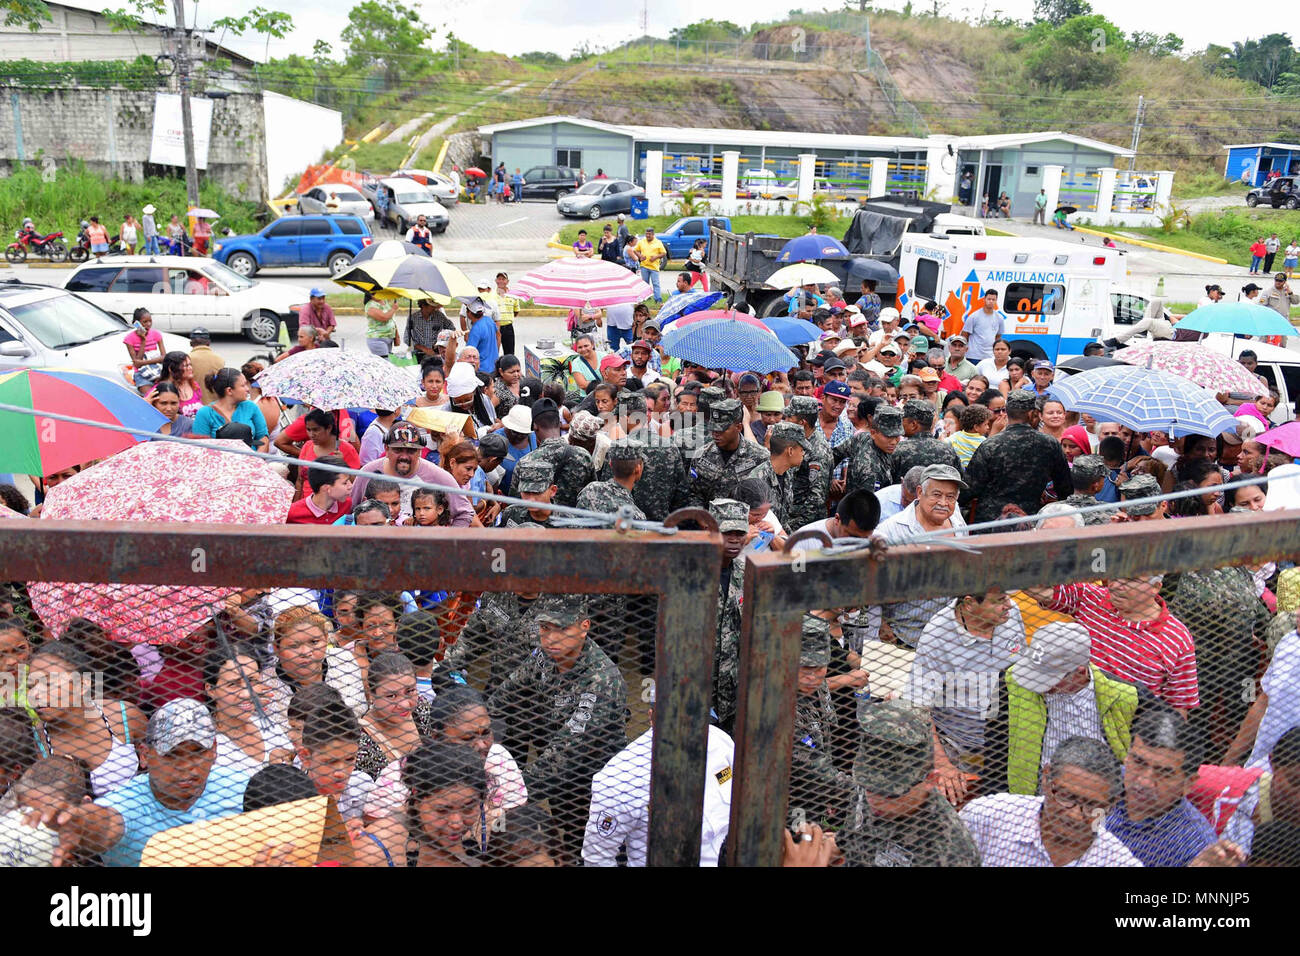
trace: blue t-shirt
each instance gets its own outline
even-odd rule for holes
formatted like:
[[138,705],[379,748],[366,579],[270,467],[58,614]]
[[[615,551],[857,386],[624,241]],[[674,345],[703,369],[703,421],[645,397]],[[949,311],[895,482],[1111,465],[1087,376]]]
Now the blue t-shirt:
[[480,360],[479,367],[485,371],[495,370],[499,354],[497,342],[497,327],[495,322],[489,314],[485,313],[474,322],[469,331],[466,343],[467,347],[475,348],[479,352]]
[[[254,443],[267,437],[266,421],[259,407],[251,401],[245,400],[237,405],[230,419],[230,423],[241,423],[251,426]],[[212,438],[227,423],[211,405],[204,405],[196,414],[191,433],[196,437]]]
[[216,819],[242,812],[244,791],[249,780],[248,774],[228,768],[212,767],[204,791],[187,810],[172,810],[161,805],[151,790],[148,773],[139,774],[123,785],[95,801],[99,805],[115,810],[123,818],[124,832],[121,842],[103,854],[104,865],[111,867],[128,867],[139,866],[143,849],[153,835],[164,830],[204,820]]
[[1217,842],[1218,836],[1209,821],[1185,798],[1162,816],[1135,822],[1128,819],[1124,801],[1122,797],[1106,816],[1106,829],[1123,843],[1145,867],[1184,867],[1205,848]]
[[518,461],[523,457],[537,448],[536,435],[530,433],[527,448],[519,449],[508,443],[508,449],[507,454],[502,463],[506,473],[501,487],[508,490],[511,486],[513,472]]

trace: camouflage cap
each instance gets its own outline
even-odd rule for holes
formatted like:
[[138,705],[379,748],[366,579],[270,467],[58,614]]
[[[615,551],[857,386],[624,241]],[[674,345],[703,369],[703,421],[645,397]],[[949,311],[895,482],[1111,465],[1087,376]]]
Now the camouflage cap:
[[748,523],[749,509],[745,503],[733,499],[719,498],[713,500],[710,504],[708,510],[718,524],[720,533],[740,531],[748,531]]
[[638,412],[643,413],[647,412],[648,407],[645,397],[640,393],[624,391],[620,393],[617,400],[619,407],[628,413]]
[[514,470],[514,487],[517,491],[533,493],[544,492],[554,484],[554,467],[549,461],[529,455],[520,460]]
[[184,698],[170,701],[154,712],[147,725],[145,740],[159,755],[166,755],[182,743],[189,742],[195,743],[205,750],[210,750],[215,746],[217,730],[207,707],[196,700]]
[[800,396],[796,395],[791,398],[786,410],[786,414],[791,417],[810,422],[816,422],[820,411],[820,402],[812,396]]
[[718,432],[741,423],[743,419],[742,404],[736,399],[723,399],[713,402],[710,406],[710,419],[709,426],[711,431]]
[[936,409],[933,403],[917,399],[907,399],[902,406],[902,418],[919,423],[924,428],[930,428],[933,424]]
[[795,422],[782,421],[774,424],[767,431],[768,435],[798,444],[805,452],[809,451],[810,447],[804,433],[803,426]]
[[860,718],[861,734],[857,756],[853,768],[854,782],[869,793],[887,797],[901,796],[926,779],[933,766],[932,739],[929,723],[910,707],[900,702],[884,702],[871,705]]
[[699,394],[699,405],[703,408],[711,408],[713,404],[725,400],[726,394],[724,390],[720,387],[711,385],[700,389]]
[[567,594],[551,594],[538,601],[538,608],[534,613],[534,619],[540,622],[550,623],[557,626],[565,627],[589,618],[587,602],[581,595]]
[[[1125,501],[1136,499],[1152,497],[1161,494],[1162,490],[1156,478],[1149,474],[1142,473],[1133,475],[1118,488]],[[1123,505],[1123,511],[1133,517],[1145,517],[1153,514],[1159,509],[1159,502],[1142,504],[1127,504]]]
[[1007,394],[1005,405],[1008,412],[1014,411],[1024,413],[1034,410],[1036,406],[1036,395],[1024,389],[1013,389]]
[[828,621],[807,613],[803,617],[799,666],[817,668],[828,666],[830,661],[830,633]]
[[1072,465],[1072,471],[1077,481],[1086,482],[1090,484],[1102,479],[1106,472],[1104,460],[1099,455],[1087,454],[1076,457]]
[[877,408],[872,418],[872,427],[886,437],[897,437],[903,435],[903,413],[901,409],[891,406],[883,405]]
[[624,438],[611,442],[606,457],[610,460],[641,460],[644,456],[645,445],[641,442],[631,438]]

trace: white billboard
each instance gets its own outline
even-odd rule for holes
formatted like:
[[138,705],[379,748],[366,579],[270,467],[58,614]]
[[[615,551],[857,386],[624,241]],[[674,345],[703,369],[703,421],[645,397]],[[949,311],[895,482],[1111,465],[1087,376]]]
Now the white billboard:
[[[150,157],[149,161],[154,164],[186,167],[182,122],[181,99],[179,94],[156,93],[155,112]],[[205,97],[190,97],[196,168],[202,170],[207,168],[209,150],[213,101]]]

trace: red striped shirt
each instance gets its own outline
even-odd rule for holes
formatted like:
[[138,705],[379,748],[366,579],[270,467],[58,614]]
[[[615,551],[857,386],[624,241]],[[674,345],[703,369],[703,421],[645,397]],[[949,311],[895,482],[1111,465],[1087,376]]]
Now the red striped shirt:
[[1199,705],[1196,658],[1193,640],[1187,628],[1170,613],[1165,603],[1157,597],[1161,611],[1157,620],[1135,622],[1122,617],[1112,605],[1106,588],[1085,582],[1054,587],[1050,610],[1071,614],[1092,636],[1091,660],[1100,668],[1124,681],[1143,685],[1173,707],[1190,709]]

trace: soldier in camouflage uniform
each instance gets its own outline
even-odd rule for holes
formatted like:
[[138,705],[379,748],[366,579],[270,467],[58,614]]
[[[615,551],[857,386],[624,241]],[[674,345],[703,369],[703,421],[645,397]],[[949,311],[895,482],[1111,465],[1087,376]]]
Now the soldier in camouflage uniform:
[[629,407],[628,421],[633,427],[629,430],[628,437],[643,444],[643,473],[632,493],[634,500],[649,520],[660,521],[685,503],[687,492],[687,472],[680,449],[671,440],[659,434],[648,425],[644,399],[639,410],[634,405]]
[[1041,506],[1043,493],[1050,482],[1058,499],[1067,498],[1074,490],[1068,463],[1059,441],[1037,430],[1039,418],[1034,396],[1025,390],[1014,389],[1008,395],[1006,401],[1008,425],[1004,431],[985,440],[972,455],[966,473],[970,487],[969,496],[963,495],[963,505],[971,498],[975,501],[975,523],[1000,518],[1003,507],[1010,502],[1016,504],[1028,515],[1036,514]]
[[837,834],[837,844],[844,852],[846,865],[912,867],[951,866],[980,866],[980,857],[975,842],[950,803],[926,781],[933,765],[931,730],[928,722],[901,702],[871,704],[860,722],[861,737],[853,772],[855,792],[847,826]]
[[533,756],[521,768],[531,802],[548,800],[567,856],[574,858],[580,851],[589,802],[592,776],[626,745],[627,686],[617,667],[588,636],[590,621],[586,604],[580,595],[556,595],[544,598],[534,614],[539,630],[539,644],[525,663],[512,672],[487,700],[490,716],[504,720],[507,731],[502,744],[521,758],[533,747]]
[[809,396],[793,396],[786,410],[784,420],[799,424],[808,443],[803,462],[794,472],[792,491],[793,503],[789,522],[785,529],[791,533],[806,525],[826,518],[828,501],[835,462],[833,452],[822,431],[817,425],[819,405],[816,399]]
[[538,448],[521,458],[512,481],[511,494],[517,496],[518,467],[526,461],[536,459],[548,462],[554,467],[555,500],[557,504],[573,507],[581,490],[594,479],[594,470],[590,453],[570,443],[561,436],[559,412],[553,402],[543,399],[534,404],[533,411],[534,430],[539,442]]
[[836,770],[832,755],[832,738],[838,732],[850,733],[851,728],[839,728],[826,677],[831,659],[829,622],[806,613],[803,621],[795,715],[789,804],[792,824],[825,822],[844,808],[851,786],[849,775]]
[[477,608],[472,612],[456,642],[447,651],[442,664],[443,668],[464,674],[486,650],[489,660],[489,675],[485,688],[489,694],[510,674],[525,662],[537,645],[537,626],[534,613],[539,595],[508,592],[484,592]]
[[[1074,492],[1061,503],[1075,507],[1082,508],[1100,505],[1095,495],[1103,487],[1106,470],[1104,461],[1099,455],[1087,454],[1076,457],[1071,468],[1071,474],[1073,481]],[[1112,512],[1100,510],[1081,514],[1085,526],[1109,523]]]
[[713,706],[720,727],[729,733],[733,733],[738,693],[738,666],[743,586],[744,559],[741,555],[749,529],[748,520],[749,508],[742,502],[731,499],[714,499],[708,510],[718,524],[724,547],[719,576],[718,604],[713,683]]
[[835,464],[849,458],[849,468],[846,481],[846,494],[862,487],[873,493],[893,483],[892,455],[899,444],[903,431],[902,411],[897,408],[881,405],[874,414],[867,432],[857,432],[851,438],[832,449]]
[[810,447],[802,426],[797,423],[783,421],[773,425],[767,432],[771,457],[771,469],[775,483],[770,486],[772,510],[783,527],[787,527],[794,506],[793,501],[795,475]]
[[891,460],[892,472],[892,483],[897,484],[911,467],[938,464],[950,465],[961,474],[961,465],[959,456],[951,445],[932,436],[935,409],[932,403],[918,399],[909,399],[902,405],[902,418],[904,437],[893,453]]
[[715,498],[733,498],[740,480],[750,477],[760,478],[771,487],[775,487],[775,477],[772,472],[768,453],[766,449],[744,438],[742,432],[742,406],[737,399],[725,399],[710,405],[709,428],[713,437],[713,443],[689,462],[691,477],[690,481],[689,502],[693,507],[707,507]]
[[[514,470],[512,492],[515,496],[538,502],[550,502],[555,498],[554,467],[550,462],[530,454],[521,459]],[[530,509],[527,505],[513,504],[504,509],[498,519],[499,527],[537,526],[553,527],[551,509]]]
[[693,416],[689,413],[680,413],[682,418],[672,436],[672,441],[687,461],[701,453],[712,444],[708,425],[712,403],[725,400],[725,393],[720,387],[709,386],[699,390],[697,394],[697,409]]
[[[643,447],[638,441],[624,438],[611,443],[606,456],[613,474],[611,480],[591,482],[579,495],[577,506],[604,513],[614,513],[625,507],[631,509],[631,517],[637,520],[645,520],[644,514],[634,501],[633,489],[642,477],[643,467],[642,461]],[[629,606],[628,596],[621,594],[603,594],[593,596],[590,605],[592,621],[592,636],[607,655],[617,661],[623,644]]]

